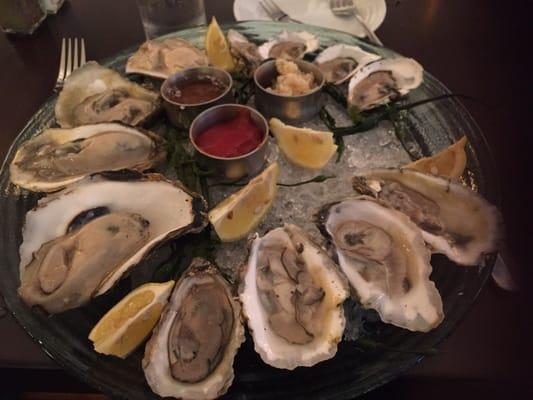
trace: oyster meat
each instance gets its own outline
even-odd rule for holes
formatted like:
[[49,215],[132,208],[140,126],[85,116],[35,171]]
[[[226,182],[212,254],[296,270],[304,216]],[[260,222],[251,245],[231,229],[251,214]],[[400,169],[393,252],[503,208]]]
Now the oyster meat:
[[263,237],[256,236],[251,242],[249,258],[242,269],[239,293],[245,316],[254,341],[255,348],[265,363],[275,367],[291,370],[299,366],[311,366],[333,357],[337,350],[337,344],[341,340],[345,325],[345,319],[342,304],[349,295],[347,282],[334,263],[321,248],[314,244],[301,229],[294,225],[287,224],[269,232]]
[[151,168],[164,160],[166,153],[163,140],[154,133],[116,123],[102,123],[98,124],[81,126],[76,128],[48,129],[20,146],[10,166],[10,176],[12,183],[33,191],[50,192],[58,190],[91,174],[104,171],[130,169],[141,171]]
[[127,74],[136,73],[158,78],[165,79],[177,72],[187,68],[206,66],[208,65],[208,58],[204,52],[185,40],[175,37],[156,40],[151,40],[143,43],[137,51],[128,59],[125,70]]
[[57,122],[62,128],[68,128],[102,122],[121,122],[133,126],[141,125],[160,110],[161,105],[158,94],[128,80],[115,71],[101,66],[97,62],[91,61],[74,71],[67,79],[57,101],[55,108],[55,114]]
[[284,31],[276,37],[262,44],[258,49],[259,54],[263,60],[270,58],[280,58],[289,59],[302,58],[305,54],[310,53],[318,49],[319,45],[319,41],[316,36],[306,31],[294,32]]
[[438,326],[444,317],[440,294],[429,278],[432,268],[430,264],[430,252],[425,246],[420,230],[403,214],[387,207],[368,197],[358,197],[324,206],[316,216],[316,220],[321,230],[331,238],[335,248],[340,267],[347,277],[363,307],[375,309],[383,321],[409,330],[426,332]]
[[385,104],[406,94],[420,85],[423,79],[423,69],[421,65],[413,59],[407,58],[393,58],[375,61],[364,66],[355,73],[349,82],[348,93],[348,102],[349,106],[361,111],[373,108],[377,106]]
[[501,237],[501,215],[497,209],[478,194],[465,186],[447,179],[407,169],[376,169],[356,176],[353,181],[354,189],[361,193],[375,196],[381,201],[406,214],[422,231],[424,239],[436,252],[444,254],[459,265],[479,265],[486,254],[497,251]]
[[238,349],[245,338],[240,313],[240,304],[233,296],[231,288],[215,266],[200,258],[195,258],[177,283],[154,331],[146,346],[142,364],[145,376],[149,385],[154,392],[163,397],[171,397],[183,399],[213,399],[225,393],[233,381],[233,361]]
[[230,50],[236,62],[236,69],[251,76],[256,68],[261,62],[262,58],[258,51],[258,47],[239,32],[231,28],[227,33],[227,39],[230,46]]
[[178,182],[170,182],[158,174],[128,176],[122,171],[91,176],[75,183],[63,190],[41,199],[36,207],[27,213],[23,233],[23,239],[20,249],[20,269],[21,283],[19,294],[28,305],[40,305],[50,313],[57,313],[83,305],[92,298],[106,292],[134,265],[138,263],[154,246],[168,238],[200,231],[206,224],[206,203],[200,196],[189,192]]
[[381,57],[375,54],[364,51],[360,47],[343,44],[336,44],[325,49],[316,57],[315,62],[323,74],[327,82],[331,82],[337,84],[341,84],[353,76],[359,70],[366,65],[381,58]]

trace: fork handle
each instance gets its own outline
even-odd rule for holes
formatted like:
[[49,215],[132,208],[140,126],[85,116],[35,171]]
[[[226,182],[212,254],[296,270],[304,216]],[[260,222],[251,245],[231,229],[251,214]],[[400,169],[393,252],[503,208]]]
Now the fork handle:
[[368,38],[371,43],[381,46],[383,46],[383,44],[377,36],[367,25],[363,20],[358,14],[359,13],[354,13],[355,18],[356,18],[366,33]]

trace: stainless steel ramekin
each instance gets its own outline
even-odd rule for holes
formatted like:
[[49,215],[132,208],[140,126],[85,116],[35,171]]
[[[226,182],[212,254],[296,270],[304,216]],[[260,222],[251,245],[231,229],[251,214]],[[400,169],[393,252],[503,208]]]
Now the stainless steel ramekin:
[[323,75],[317,67],[311,63],[301,60],[293,60],[304,73],[313,73],[317,87],[310,92],[306,94],[298,96],[291,96],[281,95],[273,93],[267,89],[271,86],[278,74],[275,64],[275,60],[268,60],[257,68],[254,74],[255,90],[255,104],[257,109],[267,118],[276,117],[287,123],[296,124],[305,122],[317,115],[321,108],[323,103],[323,97],[322,90],[325,80]]
[[[181,129],[188,129],[195,117],[205,110],[215,105],[235,102],[232,90],[233,81],[230,74],[223,70],[212,67],[194,67],[183,70],[172,75],[165,80],[162,85],[160,91],[167,115],[172,124]],[[166,88],[170,85],[178,84],[183,82],[199,80],[206,77],[212,77],[216,79],[226,86],[225,90],[222,94],[215,98],[202,103],[190,104],[183,104],[171,100],[165,95]]]
[[[189,137],[195,150],[195,156],[202,169],[213,171],[216,178],[222,181],[234,181],[245,176],[252,176],[258,173],[263,167],[265,162],[269,131],[268,124],[264,117],[256,110],[250,107],[238,104],[224,104],[209,108],[196,117],[190,126]],[[245,109],[249,111],[252,119],[256,125],[262,132],[264,136],[262,141],[257,148],[246,154],[236,157],[218,157],[207,153],[197,146],[195,140],[198,135],[214,125],[231,119],[236,117],[237,113],[240,109]]]

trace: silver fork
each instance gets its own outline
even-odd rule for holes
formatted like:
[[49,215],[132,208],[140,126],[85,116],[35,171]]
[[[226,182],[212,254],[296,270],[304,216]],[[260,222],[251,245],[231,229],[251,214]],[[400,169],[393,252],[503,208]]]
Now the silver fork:
[[273,21],[277,21],[286,20],[286,21],[300,23],[300,22],[290,17],[282,10],[278,6],[273,0],[261,0],[259,3],[261,7],[266,13]]
[[377,36],[368,26],[362,18],[359,13],[352,0],[330,0],[330,8],[334,15],[341,16],[354,16],[358,21],[367,34],[368,38],[371,42],[380,46],[384,46],[380,40]]
[[59,90],[62,88],[65,81],[72,72],[86,63],[86,58],[85,43],[83,38],[80,39],[76,38],[62,38],[60,62],[59,70],[54,90]]

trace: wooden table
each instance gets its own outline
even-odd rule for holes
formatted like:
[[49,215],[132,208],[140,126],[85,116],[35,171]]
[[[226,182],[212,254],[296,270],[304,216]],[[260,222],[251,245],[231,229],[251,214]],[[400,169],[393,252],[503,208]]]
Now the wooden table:
[[[405,55],[413,57],[454,92],[467,94],[476,99],[466,104],[483,131],[492,150],[499,175],[492,178],[501,184],[502,208],[506,224],[507,256],[515,279],[526,282],[520,266],[526,266],[526,253],[531,251],[526,244],[525,226],[529,222],[526,207],[526,188],[531,185],[525,174],[532,167],[524,162],[531,129],[526,121],[530,107],[531,79],[527,79],[531,71],[526,61],[531,47],[531,2],[526,0],[507,2],[495,0],[406,0],[389,2],[386,20],[377,33],[387,46]],[[442,346],[443,354],[424,361],[400,379],[366,396],[370,398],[423,398],[478,397],[494,399],[521,393],[529,383],[525,378],[531,376],[531,366],[522,368],[531,348],[531,312],[528,293],[512,294],[504,292],[491,283],[484,289],[475,305],[462,324]],[[58,15],[49,17],[33,36],[14,38],[0,35],[0,155],[5,156],[10,144],[31,116],[50,95],[57,72],[61,37],[84,37],[88,47],[88,58],[98,60],[111,56],[123,49],[141,42],[145,39],[134,0],[70,0]],[[58,368],[9,316],[0,320],[0,391],[92,391]],[[207,16],[216,15],[220,23],[233,21],[231,0],[206,0]]]

